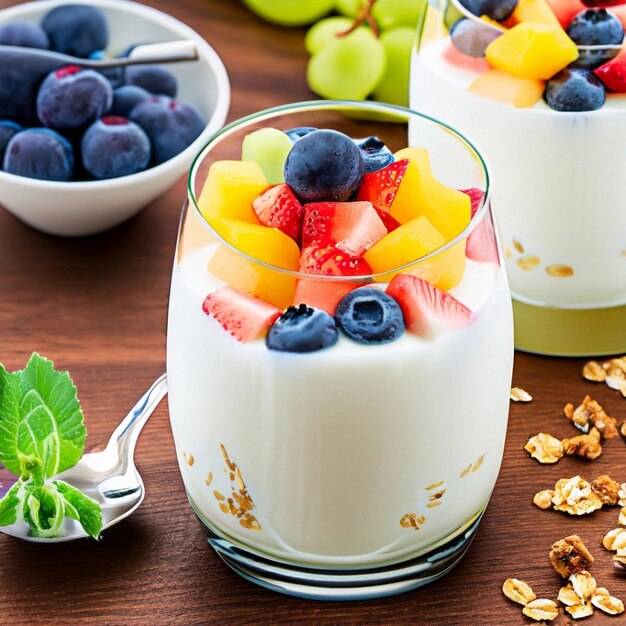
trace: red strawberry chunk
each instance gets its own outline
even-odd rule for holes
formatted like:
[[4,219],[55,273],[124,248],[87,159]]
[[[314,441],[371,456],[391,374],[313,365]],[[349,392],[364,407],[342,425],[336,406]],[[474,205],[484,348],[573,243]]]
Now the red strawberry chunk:
[[357,200],[362,201],[369,201],[377,209],[381,211],[389,212],[409,163],[408,158],[393,162],[382,169],[371,172],[365,174],[360,188],[357,194]]
[[374,207],[374,209],[377,213],[384,225],[387,230],[387,232],[391,232],[400,226],[400,222],[387,211]]
[[318,279],[312,277],[310,278],[299,278],[296,283],[296,287],[293,304],[296,305],[303,303],[309,306],[321,309],[333,315],[340,300],[349,292],[363,285],[363,283],[352,281],[342,281]]
[[473,319],[473,312],[447,292],[442,291],[425,281],[415,276],[408,274],[397,274],[387,286],[386,293],[394,298],[399,304],[402,310],[406,326],[409,331],[421,336],[427,337],[431,336],[439,329],[457,329],[468,325]]
[[212,316],[221,326],[240,342],[245,343],[250,342],[265,335],[272,324],[282,313],[281,309],[260,299],[244,293],[230,286],[226,285],[209,294],[203,302],[202,308],[205,313]]
[[289,186],[283,183],[269,188],[253,201],[252,206],[260,221],[267,226],[277,228],[299,243],[301,237],[302,221],[304,213],[304,209]]
[[[485,214],[480,222],[468,236],[466,242],[466,256],[470,259],[481,262],[491,262],[499,265],[499,258],[496,241],[495,231],[490,213]],[[471,200],[471,215],[473,218],[478,209],[485,194],[481,189],[475,188],[461,190],[469,196]]]
[[593,70],[598,79],[602,81],[606,88],[613,92],[626,93],[626,52],[622,52],[614,58]]
[[313,245],[303,248],[301,255],[300,270],[302,273],[332,276],[365,276],[372,273],[371,267],[363,258],[353,257],[339,250],[334,246],[319,247]]

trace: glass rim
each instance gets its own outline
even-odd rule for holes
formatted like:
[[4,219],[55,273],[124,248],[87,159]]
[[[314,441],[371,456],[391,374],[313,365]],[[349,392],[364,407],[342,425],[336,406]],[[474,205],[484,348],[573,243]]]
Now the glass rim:
[[[193,159],[187,178],[187,200],[193,207],[202,226],[214,239],[241,257],[259,266],[283,275],[331,282],[386,282],[389,276],[409,269],[420,263],[427,261],[452,248],[468,237],[483,219],[489,210],[490,202],[490,170],[483,156],[471,140],[451,126],[437,119],[408,107],[370,101],[334,100],[313,100],[290,103],[265,109],[239,118],[231,122],[212,135],[204,146]],[[255,121],[270,119],[280,114],[305,111],[342,110],[351,110],[358,109],[405,116],[407,122],[410,117],[417,117],[432,123],[450,133],[474,155],[480,165],[485,181],[484,195],[478,208],[464,229],[455,237],[438,248],[406,263],[381,272],[360,275],[340,276],[305,273],[298,270],[292,270],[265,262],[241,250],[222,237],[203,216],[197,203],[197,198],[193,187],[200,165],[215,143],[229,136],[245,125]]]

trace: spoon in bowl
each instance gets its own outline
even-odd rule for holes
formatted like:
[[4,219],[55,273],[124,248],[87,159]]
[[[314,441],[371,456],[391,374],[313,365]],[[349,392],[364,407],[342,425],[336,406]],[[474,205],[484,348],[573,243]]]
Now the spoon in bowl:
[[[102,531],[119,522],[131,514],[143,501],[145,493],[144,483],[134,464],[133,456],[136,443],[143,426],[167,392],[167,383],[166,374],[162,374],[151,386],[112,433],[110,440],[104,450],[83,455],[77,465],[55,477],[72,485],[100,504],[103,518]],[[88,536],[78,522],[67,517],[63,523],[60,536],[53,538],[37,538],[28,535],[29,526],[21,520],[9,526],[1,527],[0,531],[17,538],[33,542],[48,543],[62,542],[84,538]]]

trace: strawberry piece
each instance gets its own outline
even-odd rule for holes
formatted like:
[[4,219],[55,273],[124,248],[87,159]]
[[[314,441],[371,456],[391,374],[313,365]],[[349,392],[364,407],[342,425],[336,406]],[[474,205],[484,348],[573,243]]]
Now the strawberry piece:
[[450,64],[464,70],[480,73],[487,71],[491,67],[484,57],[472,57],[459,51],[454,45],[450,44],[442,53],[442,57]]
[[293,303],[296,305],[303,303],[309,306],[321,309],[333,316],[338,303],[346,294],[363,285],[359,282],[349,281],[326,280],[318,279],[313,278],[299,278],[296,283],[296,288]]
[[319,247],[335,246],[347,255],[356,257],[360,256],[387,234],[387,230],[375,209],[370,202],[323,202],[306,204],[305,209],[302,240],[303,248],[312,246]]
[[304,213],[304,209],[289,186],[284,183],[270,187],[252,201],[252,206],[261,223],[270,227],[275,227],[299,243],[301,237],[302,221]]
[[602,81],[606,88],[613,92],[626,93],[626,52],[622,52],[614,58],[593,70],[598,79]]
[[387,211],[374,207],[374,209],[377,213],[386,229],[388,233],[391,232],[400,226],[400,222]]
[[554,13],[562,27],[565,28],[569,25],[575,15],[581,11],[585,10],[588,7],[580,0],[547,0],[548,4]]
[[370,202],[378,211],[389,212],[409,163],[409,159],[402,159],[393,162],[384,168],[371,172],[365,174],[360,188],[357,193],[357,200]]
[[[466,242],[466,256],[470,259],[481,262],[491,262],[499,265],[499,257],[496,242],[495,232],[492,220],[490,215],[486,214],[481,221],[468,236]],[[461,190],[469,196],[471,201],[471,217],[473,218],[481,204],[484,194],[483,190],[476,188]]]
[[208,315],[212,315],[221,326],[240,342],[245,343],[250,342],[265,335],[272,324],[282,313],[281,309],[260,299],[244,293],[230,286],[226,285],[209,294],[205,299],[202,306],[203,311]]
[[408,274],[397,274],[387,286],[386,293],[394,298],[399,304],[402,310],[407,330],[421,336],[427,337],[431,336],[439,329],[457,329],[468,325],[473,319],[473,312],[447,292],[442,291],[425,281],[415,276]]
[[302,249],[301,257],[300,270],[302,273],[332,276],[364,276],[372,273],[371,267],[363,258],[353,257],[339,250],[333,245],[322,247],[312,245]]

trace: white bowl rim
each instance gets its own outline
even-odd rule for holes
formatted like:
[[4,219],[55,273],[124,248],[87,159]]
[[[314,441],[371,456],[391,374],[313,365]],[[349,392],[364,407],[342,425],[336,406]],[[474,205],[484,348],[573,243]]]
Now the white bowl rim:
[[[135,183],[141,183],[144,178],[148,179],[166,169],[176,168],[178,164],[192,158],[214,133],[221,128],[227,117],[230,106],[230,84],[227,72],[222,60],[212,46],[195,31],[180,20],[164,12],[132,0],[91,0],[85,3],[104,9],[113,8],[142,17],[151,16],[152,20],[169,29],[173,29],[194,41],[200,54],[200,60],[205,60],[214,72],[219,96],[216,101],[216,106],[202,133],[182,152],[162,163],[133,174],[102,180],[74,181],[50,181],[11,174],[0,169],[0,181],[42,189],[55,189],[73,193],[70,189],[80,191],[99,188],[103,190]],[[68,0],[35,0],[0,10],[0,17],[3,23],[6,16],[10,19],[25,16],[36,10],[45,10],[70,3]],[[71,0],[75,4],[80,4],[81,0]]]

